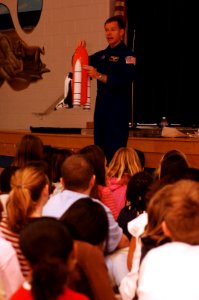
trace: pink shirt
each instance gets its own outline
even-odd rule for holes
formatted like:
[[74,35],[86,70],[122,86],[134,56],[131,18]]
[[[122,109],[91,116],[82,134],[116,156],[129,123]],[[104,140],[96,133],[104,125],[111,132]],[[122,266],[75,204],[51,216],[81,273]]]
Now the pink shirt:
[[117,207],[114,196],[109,187],[104,186],[100,185],[98,185],[98,189],[99,195],[101,202],[107,206],[110,209],[113,216],[115,220],[116,220],[118,216],[118,212]]
[[126,197],[126,193],[127,185],[123,179],[118,180],[118,178],[112,177],[107,180],[107,184],[113,195],[114,196],[117,210],[117,211],[118,216],[121,210],[125,205]]

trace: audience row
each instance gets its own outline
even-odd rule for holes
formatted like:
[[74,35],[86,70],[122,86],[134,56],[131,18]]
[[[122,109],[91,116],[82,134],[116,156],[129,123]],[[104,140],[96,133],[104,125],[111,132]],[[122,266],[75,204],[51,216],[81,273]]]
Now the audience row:
[[197,256],[199,252],[198,228],[199,224],[199,170],[190,165],[184,153],[174,148],[163,155],[155,170],[146,169],[144,153],[140,150],[127,147],[119,148],[108,166],[103,150],[95,145],[89,145],[76,152],[69,149],[62,149],[44,145],[38,136],[28,133],[21,139],[13,163],[0,173],[0,299],[9,300],[25,299],[42,300],[62,299],[103,300],[115,299],[128,300],[136,299],[143,300],[185,299],[189,298],[194,300],[199,298],[199,290],[196,283],[197,273]]

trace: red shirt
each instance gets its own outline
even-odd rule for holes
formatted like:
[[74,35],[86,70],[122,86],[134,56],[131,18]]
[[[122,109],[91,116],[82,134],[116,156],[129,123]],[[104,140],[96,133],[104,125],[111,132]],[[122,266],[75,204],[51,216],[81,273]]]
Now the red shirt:
[[[90,299],[86,296],[82,294],[76,292],[68,288],[66,290],[65,288],[64,294],[60,295],[57,299],[58,300],[88,300]],[[10,299],[11,300],[33,300],[33,298],[30,290],[26,289],[22,286],[14,293]]]

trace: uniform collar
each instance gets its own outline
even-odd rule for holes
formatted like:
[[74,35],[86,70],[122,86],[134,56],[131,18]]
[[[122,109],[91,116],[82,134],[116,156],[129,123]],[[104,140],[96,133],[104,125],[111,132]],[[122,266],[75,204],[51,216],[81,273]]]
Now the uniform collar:
[[110,55],[114,55],[114,53],[118,53],[118,51],[120,51],[124,46],[125,45],[123,41],[121,41],[118,45],[112,48],[109,46],[106,48],[106,52],[112,54]]

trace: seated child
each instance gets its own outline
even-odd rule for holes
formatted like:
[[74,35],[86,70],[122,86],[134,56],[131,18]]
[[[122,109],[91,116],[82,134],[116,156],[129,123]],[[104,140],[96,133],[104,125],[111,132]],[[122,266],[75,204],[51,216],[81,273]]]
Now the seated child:
[[89,298],[68,288],[67,283],[68,276],[75,266],[76,260],[72,237],[67,229],[59,220],[49,217],[42,217],[34,220],[23,228],[20,234],[20,245],[22,252],[28,261],[32,270],[29,275],[29,277],[11,298],[11,300],[23,299],[26,300],[36,299],[49,300],[54,299],[61,300],[88,300]]
[[162,223],[162,227],[164,234],[170,238],[171,242],[154,248],[147,253],[141,264],[138,282],[138,288],[137,292],[139,300],[167,300],[177,300],[175,299],[185,300],[189,299],[194,300],[199,299],[198,274],[199,276],[199,188],[199,183],[189,180],[180,180],[173,184],[167,185],[158,191],[153,197],[155,199],[164,199],[164,219]]

